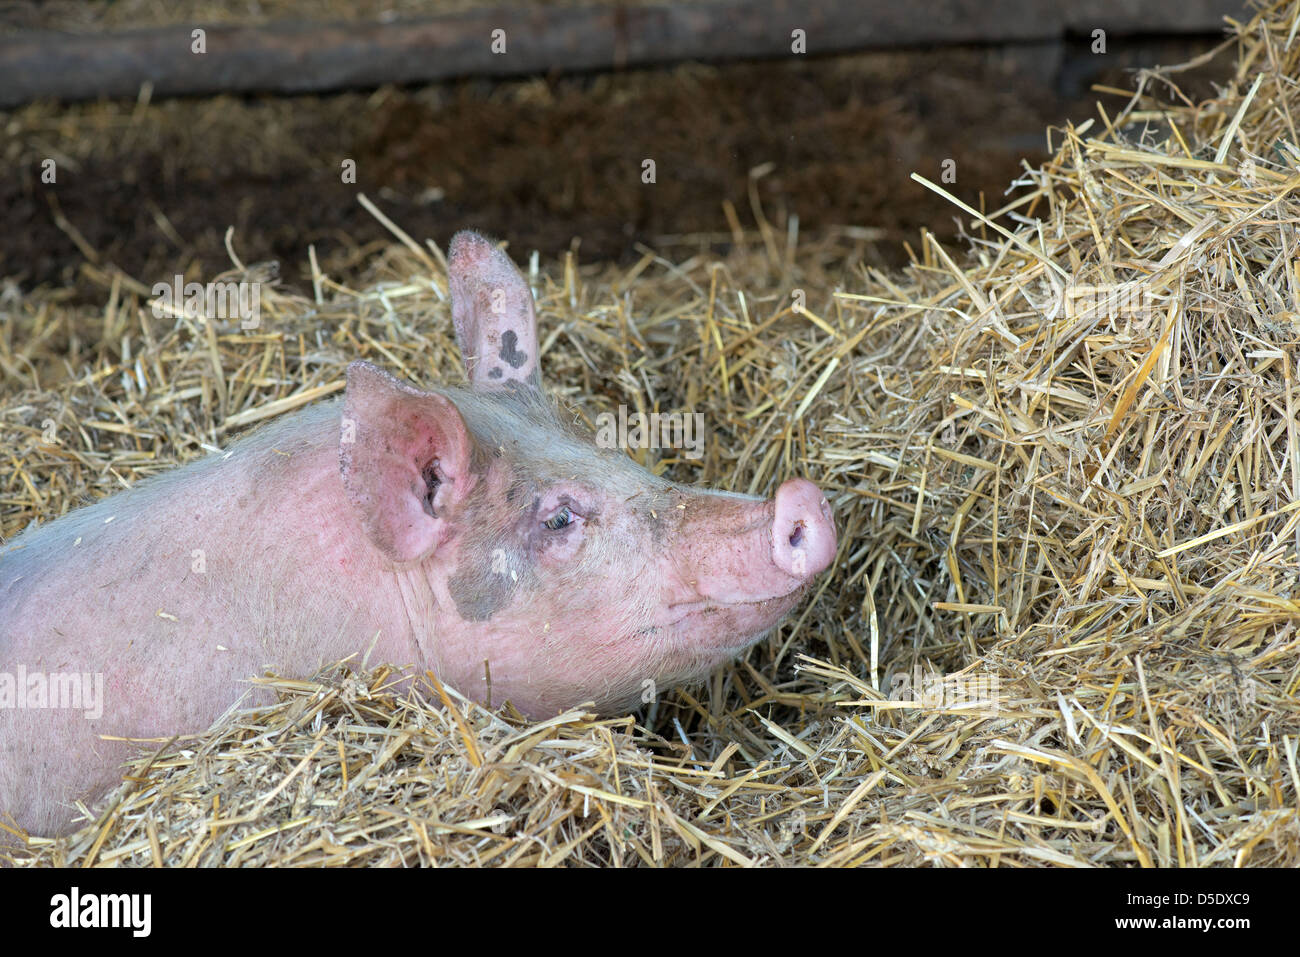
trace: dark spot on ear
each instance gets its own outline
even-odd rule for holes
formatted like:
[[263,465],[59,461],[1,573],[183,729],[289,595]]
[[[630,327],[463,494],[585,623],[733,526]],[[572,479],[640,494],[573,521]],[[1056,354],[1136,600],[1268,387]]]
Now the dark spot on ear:
[[530,374],[523,379],[510,379],[503,382],[501,392],[522,401],[527,401],[535,396],[536,391],[540,389],[540,377],[536,366],[534,366]]
[[518,369],[527,361],[528,357],[527,353],[517,350],[518,337],[513,330],[507,330],[502,335],[502,345],[498,356],[513,368]]
[[493,367],[488,373],[488,377],[492,379],[500,379],[503,374],[503,370],[499,367]]

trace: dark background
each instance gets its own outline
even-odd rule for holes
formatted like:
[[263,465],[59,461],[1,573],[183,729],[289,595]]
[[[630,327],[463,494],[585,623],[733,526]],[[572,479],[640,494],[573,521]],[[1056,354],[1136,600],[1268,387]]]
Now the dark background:
[[[923,227],[950,242],[959,230],[952,205],[908,179],[913,170],[939,183],[946,160],[955,162],[956,181],[945,186],[972,206],[995,210],[1026,161],[1035,166],[1048,156],[1046,128],[1095,117],[1099,101],[1113,117],[1127,98],[1092,86],[1131,90],[1136,66],[1184,61],[1223,40],[1218,34],[1184,36],[1108,36],[1106,54],[1094,54],[1085,35],[1054,42],[934,48],[587,73],[512,79],[476,79],[292,97],[246,95],[31,104],[0,113],[0,273],[23,288],[60,287],[75,300],[103,301],[105,277],[119,270],[147,285],[174,274],[208,278],[230,267],[223,236],[233,225],[235,250],[245,262],[279,261],[284,282],[305,287],[309,243],[325,269],[348,269],[392,237],[355,199],[363,191],[413,237],[443,243],[459,228],[472,227],[509,240],[517,260],[536,248],[548,259],[576,247],[581,262],[636,260],[638,243],[678,260],[705,245],[724,252],[738,226],[751,231],[761,215],[783,236],[796,214],[801,237],[851,226],[853,261],[891,267],[905,262]],[[0,4],[11,38],[30,28],[94,28],[75,5]],[[1214,72],[1180,73],[1178,83],[1193,98],[1213,95]],[[57,162],[57,184],[41,182],[41,163]],[[656,161],[656,183],[641,182],[645,158]],[[341,166],[356,163],[356,184],[341,182]]]

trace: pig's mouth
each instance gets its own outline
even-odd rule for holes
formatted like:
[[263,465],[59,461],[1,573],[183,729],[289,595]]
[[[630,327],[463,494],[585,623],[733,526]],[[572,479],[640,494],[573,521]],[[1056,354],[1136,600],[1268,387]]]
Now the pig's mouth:
[[807,480],[793,479],[781,484],[773,501],[750,503],[732,514],[715,515],[701,526],[708,533],[688,543],[665,582],[662,622],[642,632],[667,640],[685,655],[715,655],[744,648],[772,628],[807,594],[813,580],[834,561],[838,539],[827,501],[819,489]]
[[642,629],[638,634],[665,638],[687,651],[710,650],[725,654],[743,649],[772,628],[793,608],[808,591],[811,583],[802,583],[787,594],[750,601],[726,602],[705,598],[669,604],[665,622]]

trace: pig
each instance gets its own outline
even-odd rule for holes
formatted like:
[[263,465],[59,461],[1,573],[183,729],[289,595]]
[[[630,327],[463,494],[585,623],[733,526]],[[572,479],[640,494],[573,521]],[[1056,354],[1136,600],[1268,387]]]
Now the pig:
[[63,834],[74,821],[74,801],[92,802],[121,779],[123,762],[141,751],[139,741],[202,731],[231,707],[260,705],[271,695],[247,680],[266,671],[305,678],[340,658],[393,663],[409,683],[428,670],[468,697],[542,719],[583,703],[607,713],[633,707],[668,686],[699,679],[770,631],[835,559],[838,538],[828,502],[816,485],[799,477],[783,482],[772,499],[685,487],[652,475],[619,450],[600,448],[547,398],[540,385],[537,328],[531,291],[505,252],[476,233],[460,232],[449,245],[449,275],[453,323],[469,384],[422,390],[363,360],[348,365],[343,396],[282,418],[214,454],[21,534],[0,551],[0,819],[35,834]]

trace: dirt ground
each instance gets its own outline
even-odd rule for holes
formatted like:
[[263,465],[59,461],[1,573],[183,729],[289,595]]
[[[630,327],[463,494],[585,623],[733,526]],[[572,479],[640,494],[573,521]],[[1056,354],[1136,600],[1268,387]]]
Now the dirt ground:
[[[324,267],[352,265],[388,233],[355,199],[363,191],[414,237],[445,242],[456,229],[469,226],[508,239],[521,256],[533,248],[550,258],[580,243],[580,261],[634,259],[638,242],[672,257],[704,242],[725,248],[736,221],[752,227],[760,214],[784,235],[793,214],[804,236],[838,226],[862,227],[861,262],[897,266],[922,227],[950,240],[957,229],[951,205],[908,179],[913,170],[939,182],[950,159],[956,180],[946,186],[971,205],[996,208],[1022,164],[1046,158],[1045,126],[1094,117],[1099,99],[1114,113],[1124,98],[1088,91],[1091,80],[1131,88],[1126,63],[1176,62],[1210,46],[1206,37],[1160,44],[1116,39],[1096,76],[1052,64],[1060,49],[950,50],[653,70],[499,83],[469,81],[428,87],[291,98],[197,98],[150,103],[36,104],[0,115],[0,204],[7,226],[0,234],[0,273],[27,289],[59,286],[77,301],[101,302],[104,281],[87,279],[82,262],[117,268],[148,285],[182,271],[189,278],[211,276],[230,266],[222,237],[233,225],[235,250],[247,262],[278,260],[286,283],[303,286],[310,243]],[[645,160],[655,162],[655,183],[642,182]],[[343,164],[355,162],[356,183],[343,182]],[[48,160],[55,161],[56,183],[42,181]],[[1068,49],[1067,64],[1080,62],[1081,47]]]

